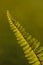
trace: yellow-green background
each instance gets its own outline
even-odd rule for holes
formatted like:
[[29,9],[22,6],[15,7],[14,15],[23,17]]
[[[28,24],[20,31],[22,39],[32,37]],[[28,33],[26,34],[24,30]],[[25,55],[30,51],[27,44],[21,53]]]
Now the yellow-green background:
[[20,46],[19,46],[15,36],[11,30],[9,25],[6,13],[6,10],[9,10],[14,18],[17,20],[23,25],[27,32],[30,32],[28,33],[32,34],[32,36],[39,40],[41,43],[42,46],[43,44],[43,0],[0,0],[0,65],[28,65],[27,61],[24,56],[23,52]]

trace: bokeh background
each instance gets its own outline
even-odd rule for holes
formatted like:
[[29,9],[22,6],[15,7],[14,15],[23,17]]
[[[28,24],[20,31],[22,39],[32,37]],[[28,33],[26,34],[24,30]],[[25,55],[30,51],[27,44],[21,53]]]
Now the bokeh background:
[[28,32],[34,37],[40,41],[41,45],[43,45],[43,0],[0,0],[0,65],[29,65],[27,62],[26,58],[25,58],[22,50],[20,46],[19,46],[15,36],[13,33],[13,31],[11,31],[8,21],[6,13],[7,10],[9,10],[12,16],[13,17],[17,20],[23,25],[27,32]]

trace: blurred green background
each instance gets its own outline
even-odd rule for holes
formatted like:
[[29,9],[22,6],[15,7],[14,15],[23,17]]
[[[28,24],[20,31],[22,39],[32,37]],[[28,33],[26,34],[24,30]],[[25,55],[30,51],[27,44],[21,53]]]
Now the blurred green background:
[[11,13],[12,17],[13,17],[17,20],[23,25],[27,32],[31,33],[30,34],[41,42],[41,45],[43,45],[43,0],[0,0],[0,65],[28,65],[26,58],[25,58],[22,50],[20,46],[19,46],[15,36],[13,33],[13,31],[11,31],[8,21],[6,13],[6,10],[9,10]]

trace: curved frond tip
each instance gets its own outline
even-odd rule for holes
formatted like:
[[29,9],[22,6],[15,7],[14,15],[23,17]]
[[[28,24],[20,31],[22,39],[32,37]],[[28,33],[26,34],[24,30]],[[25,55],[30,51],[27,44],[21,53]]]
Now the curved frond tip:
[[7,15],[8,21],[10,25],[10,26],[14,33],[18,41],[18,43],[22,48],[24,52],[24,54],[29,64],[34,65],[43,65],[43,47],[40,47],[40,42],[34,38],[33,39],[32,35],[28,34],[28,36],[23,27],[24,26],[21,26],[19,22],[16,21],[16,22],[13,21],[10,14],[8,10],[7,11]]

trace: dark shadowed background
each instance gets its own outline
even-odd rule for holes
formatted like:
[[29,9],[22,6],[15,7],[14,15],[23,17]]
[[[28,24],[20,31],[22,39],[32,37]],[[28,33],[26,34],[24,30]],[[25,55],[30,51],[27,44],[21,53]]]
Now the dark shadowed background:
[[8,9],[11,13],[12,17],[13,17],[17,20],[23,25],[27,32],[31,33],[30,34],[41,42],[41,45],[43,45],[43,0],[0,0],[0,65],[28,65],[26,58],[25,58],[22,50],[20,46],[19,46],[15,36],[13,33],[13,31],[11,31],[8,21],[7,17],[6,12]]

